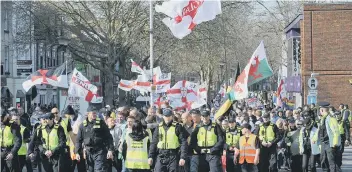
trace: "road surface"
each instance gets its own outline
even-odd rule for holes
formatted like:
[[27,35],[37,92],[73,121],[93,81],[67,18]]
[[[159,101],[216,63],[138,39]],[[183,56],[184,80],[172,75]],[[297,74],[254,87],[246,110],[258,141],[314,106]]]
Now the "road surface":
[[[351,172],[352,170],[352,146],[348,146],[350,147],[346,147],[343,155],[343,159],[342,172]],[[322,172],[322,170],[323,169],[319,168],[318,167],[317,172]],[[284,172],[286,170],[280,170],[280,172]],[[26,169],[24,169],[23,172],[26,172]],[[113,170],[113,172],[116,172],[116,170]]]

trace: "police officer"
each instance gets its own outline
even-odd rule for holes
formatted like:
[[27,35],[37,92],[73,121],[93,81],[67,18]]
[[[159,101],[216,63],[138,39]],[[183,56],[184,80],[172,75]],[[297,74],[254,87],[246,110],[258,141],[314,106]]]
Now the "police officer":
[[276,133],[280,133],[276,125],[270,122],[270,117],[269,113],[265,113],[263,116],[263,122],[260,126],[259,133],[259,138],[261,142],[260,157],[260,171],[263,172],[269,172],[267,171],[273,172],[277,172],[277,157],[276,150],[277,144],[281,139],[280,135]]
[[347,144],[345,145],[349,145],[350,141],[350,123],[348,121],[344,120],[343,121],[343,117],[341,113],[342,112],[336,111],[334,114],[337,120],[339,128],[341,140],[341,144],[340,148],[338,152],[338,156],[336,158],[337,164],[341,169],[342,161],[342,155],[344,151],[345,143]]
[[20,116],[18,115],[13,115],[12,118],[13,121],[17,123],[17,125],[19,125],[21,129],[20,131],[22,138],[22,143],[21,147],[18,152],[18,158],[19,166],[19,170],[22,171],[23,167],[26,166],[26,168],[27,172],[32,172],[33,170],[32,171],[31,161],[28,161],[26,157],[27,153],[27,144],[29,143],[30,139],[30,133],[29,129],[21,124]]
[[46,113],[42,118],[44,121],[43,125],[38,129],[37,134],[34,134],[34,143],[39,149],[40,153],[41,161],[44,171],[49,172],[57,172],[61,171],[60,166],[59,160],[65,146],[66,139],[63,128],[61,126],[54,123],[54,114],[50,113]]
[[109,130],[107,126],[102,119],[97,117],[97,109],[92,105],[90,105],[87,110],[87,117],[80,126],[77,136],[75,146],[76,158],[79,162],[81,158],[79,152],[82,151],[82,143],[85,146],[84,151],[86,158],[87,170],[90,172],[105,172],[107,169],[106,159],[113,159],[113,151],[114,149],[113,144],[113,140]]
[[328,108],[330,104],[331,103],[325,102],[319,102],[318,104],[320,107],[321,123],[319,131],[319,137],[321,144],[321,154],[322,166],[323,170],[327,170],[327,168],[332,172],[337,172],[342,170],[337,166],[335,158],[336,158],[339,148],[341,144],[341,139],[337,121],[335,117],[334,118],[332,114],[329,114]]
[[239,170],[239,167],[238,166],[234,164],[234,157],[235,149],[239,149],[239,147],[236,147],[238,144],[240,136],[242,136],[242,132],[241,134],[242,128],[239,126],[237,126],[236,120],[234,117],[230,117],[228,121],[228,125],[229,125],[228,129],[225,134],[225,139],[226,141],[224,147],[224,152],[226,156],[226,171],[235,171]]
[[178,123],[173,121],[173,113],[171,109],[167,108],[163,110],[163,122],[160,123],[158,127],[154,132],[152,142],[150,146],[149,158],[148,162],[151,166],[156,158],[156,162],[154,170],[158,172],[174,172],[178,171],[177,166],[185,166],[185,160],[187,156],[187,140],[188,134],[182,126],[182,125]]
[[46,122],[41,118],[45,116],[45,114],[39,114],[41,115],[36,115],[35,119],[32,120],[40,121],[33,126],[33,130],[31,138],[29,143],[27,153],[30,159],[31,159],[32,169],[38,168],[36,169],[38,170],[36,171],[41,172],[41,166],[40,153],[39,149],[38,144],[35,144],[34,139],[36,137],[38,137],[39,130],[41,130],[41,127],[46,125]]
[[223,150],[224,144],[224,135],[221,128],[218,124],[214,123],[210,120],[210,111],[201,111],[202,119],[203,124],[199,127],[195,129],[191,136],[191,147],[196,151],[199,156],[199,171],[205,171],[218,172],[222,171],[221,162],[221,155]]
[[11,116],[8,113],[4,112],[1,115],[1,123],[2,121],[0,134],[1,156],[1,171],[15,172],[19,171],[18,167],[19,165],[17,159],[17,154],[19,149],[20,149],[22,142],[22,140],[20,132],[20,127],[15,122],[11,120]]
[[297,121],[296,123],[294,118],[290,118],[289,121],[289,125],[290,125],[288,133],[287,133],[285,138],[285,142],[288,148],[288,153],[290,160],[290,165],[291,171],[298,172],[302,172],[301,164],[302,162],[302,156],[299,151],[299,140],[300,130],[303,124],[303,122],[301,121]]
[[303,127],[300,129],[299,142],[299,151],[302,156],[302,170],[305,172],[311,171],[312,172],[316,172],[316,163],[318,159],[318,154],[319,156],[320,152],[319,148],[320,142],[318,139],[318,126],[315,122],[313,116],[314,118],[314,111],[310,110],[308,110],[301,113],[304,117]]
[[[62,162],[61,165],[64,168],[62,169],[67,169],[71,168],[72,162],[72,160],[70,154],[70,146],[72,131],[72,126],[70,121],[69,118],[64,118],[60,117],[60,114],[58,109],[57,108],[53,108],[51,111],[52,115],[53,113],[55,117],[54,119],[54,123],[60,125],[64,130],[66,138],[66,145],[64,149],[63,155],[61,157],[60,161]],[[64,112],[65,116],[67,113],[68,115],[70,114],[74,115],[74,112],[71,106],[68,106]],[[72,169],[69,171],[73,171]]]

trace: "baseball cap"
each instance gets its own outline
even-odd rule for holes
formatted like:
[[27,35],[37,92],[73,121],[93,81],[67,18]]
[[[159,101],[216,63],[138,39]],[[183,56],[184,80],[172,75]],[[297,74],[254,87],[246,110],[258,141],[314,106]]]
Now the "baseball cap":
[[164,109],[163,110],[163,116],[169,117],[173,115],[173,113],[172,109],[166,108]]

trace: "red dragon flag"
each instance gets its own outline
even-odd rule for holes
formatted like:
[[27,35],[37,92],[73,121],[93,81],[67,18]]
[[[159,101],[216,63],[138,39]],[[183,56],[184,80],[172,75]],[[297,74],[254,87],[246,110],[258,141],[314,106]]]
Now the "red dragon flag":
[[98,89],[95,85],[91,84],[89,80],[80,72],[75,68],[72,74],[72,76],[70,86],[68,90],[68,94],[72,96],[75,96],[85,98],[85,99],[87,102],[96,103],[100,103],[103,101],[103,97],[101,97],[97,94],[98,90]]
[[29,76],[28,75],[27,80],[22,83],[22,85],[25,91],[28,92],[28,91],[32,86],[41,84],[50,85],[57,87],[68,88],[68,82],[66,68],[66,63],[63,63],[63,64],[55,69],[49,69],[51,70],[44,69],[40,69]]
[[260,44],[257,48],[251,58],[251,65],[249,71],[248,86],[252,85],[260,81],[273,75],[273,71],[270,66],[266,55],[263,41],[262,40]]
[[215,19],[216,15],[221,14],[221,4],[220,0],[169,0],[171,1],[166,1],[161,4],[163,5],[156,5],[155,9],[157,13],[158,12],[163,13],[168,16],[162,20],[165,25],[170,29],[174,36],[180,39],[191,33],[195,26],[203,22],[209,21]]

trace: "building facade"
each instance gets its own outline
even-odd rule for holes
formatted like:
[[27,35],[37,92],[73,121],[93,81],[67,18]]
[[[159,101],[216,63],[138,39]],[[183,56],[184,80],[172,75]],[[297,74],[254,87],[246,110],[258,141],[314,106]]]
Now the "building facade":
[[318,82],[317,89],[317,101],[327,101],[336,107],[341,103],[347,104],[351,105],[352,87],[349,82],[349,79],[352,79],[352,25],[352,4],[331,4],[327,5],[321,4],[304,5],[304,15],[301,27],[302,45],[302,82],[304,94],[304,102],[307,103],[307,98],[309,90],[308,85],[308,81],[312,74],[312,72]]

